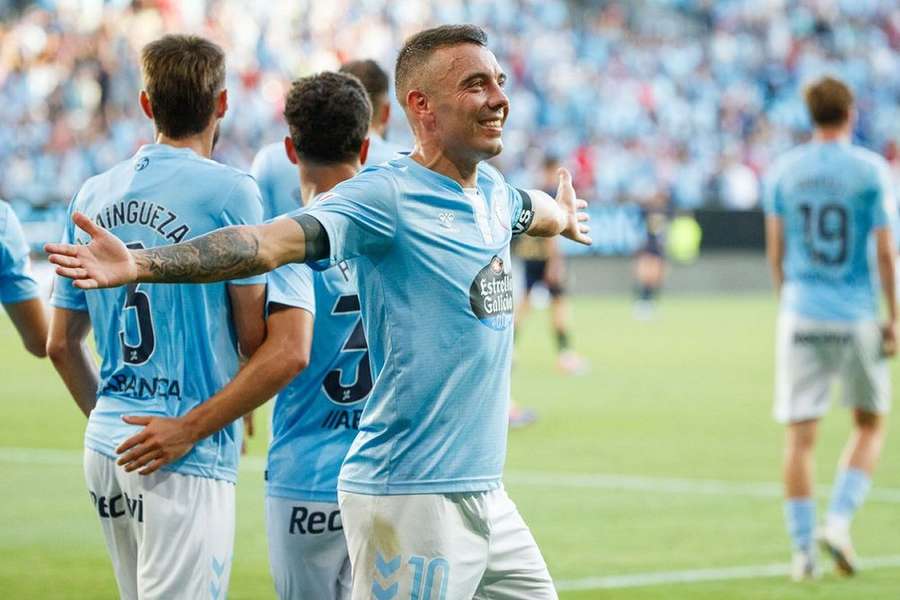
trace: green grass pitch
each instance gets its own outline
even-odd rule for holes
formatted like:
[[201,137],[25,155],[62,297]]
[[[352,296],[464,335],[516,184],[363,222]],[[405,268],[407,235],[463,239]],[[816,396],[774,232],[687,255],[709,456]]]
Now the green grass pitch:
[[[782,432],[770,419],[775,303],[769,296],[665,298],[655,322],[635,322],[627,298],[581,299],[574,303],[574,343],[593,363],[590,375],[566,378],[556,372],[546,312],[535,313],[522,331],[513,378],[514,398],[540,411],[539,423],[510,435],[506,486],[534,532],[565,600],[608,599],[898,599],[900,586],[900,441],[889,437],[872,496],[853,526],[857,549],[864,558],[883,559],[896,566],[867,569],[851,581],[828,575],[817,584],[791,585],[784,575],[605,589],[610,577],[779,564],[790,559],[777,488]],[[0,482],[0,597],[12,599],[92,599],[116,597],[113,576],[83,482],[79,456],[84,421],[48,363],[27,357],[5,316],[0,319]],[[274,599],[268,571],[263,516],[261,460],[265,453],[265,431],[254,440],[237,489],[238,520],[230,599]],[[817,462],[817,480],[827,486],[850,424],[846,412],[836,408],[823,423]]]

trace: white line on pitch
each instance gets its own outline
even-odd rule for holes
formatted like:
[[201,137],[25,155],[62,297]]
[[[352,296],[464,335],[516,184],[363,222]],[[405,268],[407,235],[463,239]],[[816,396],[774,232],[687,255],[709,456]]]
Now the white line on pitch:
[[[709,582],[787,576],[790,571],[790,566],[785,564],[746,566],[662,572],[652,572],[602,577],[590,577],[575,579],[560,580],[555,583],[559,591],[567,591],[640,587],[667,584]],[[900,567],[900,556],[884,556],[859,560],[862,569],[870,569]]]
[[[510,470],[506,473],[504,479],[507,484],[540,487],[580,488],[670,494],[688,494],[777,498],[783,496],[781,484],[769,482],[739,482],[715,480],[637,476],[616,474],[568,474],[533,471]],[[82,451],[71,450],[30,448],[0,447],[0,462],[39,465],[81,465]],[[900,489],[874,487],[868,497],[869,502],[900,503]],[[265,468],[265,458],[258,456],[241,458],[241,471],[262,472]],[[818,486],[817,491],[818,495],[827,496],[831,486]]]

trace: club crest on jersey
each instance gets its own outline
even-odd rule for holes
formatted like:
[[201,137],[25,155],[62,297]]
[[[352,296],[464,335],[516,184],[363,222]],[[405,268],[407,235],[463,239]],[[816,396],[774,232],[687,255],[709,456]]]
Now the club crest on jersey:
[[511,325],[513,316],[513,302],[512,277],[501,257],[494,255],[489,264],[480,270],[470,288],[470,305],[472,310],[481,323],[495,330],[505,330]]
[[150,161],[148,157],[143,157],[136,163],[134,167],[135,171],[141,171],[148,166]]

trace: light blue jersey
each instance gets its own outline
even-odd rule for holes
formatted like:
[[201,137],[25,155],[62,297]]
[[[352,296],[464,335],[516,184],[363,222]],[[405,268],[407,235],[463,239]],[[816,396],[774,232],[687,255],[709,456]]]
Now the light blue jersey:
[[373,166],[398,158],[401,153],[406,151],[400,146],[387,141],[380,136],[374,133],[370,133],[368,138],[370,141],[369,148],[365,164],[369,166]]
[[[251,167],[251,173],[257,181],[263,198],[264,216],[266,220],[297,210],[302,206],[302,200],[298,172],[298,166],[291,163],[286,154],[283,142],[269,144],[261,149],[256,156]],[[394,159],[402,151],[401,147],[386,141],[375,134],[369,134],[370,144],[366,164],[374,165]]]
[[18,219],[9,204],[4,201],[0,200],[0,303],[7,304],[14,304],[38,297],[39,293],[38,286],[31,273],[28,245]]
[[[57,277],[51,302],[56,307],[89,312],[97,349],[102,360],[97,404],[89,419],[85,437],[85,446],[115,459],[115,447],[141,429],[121,422],[124,415],[178,416],[184,414],[216,393],[236,374],[238,366],[237,342],[225,283],[194,285],[140,284],[117,288],[85,291],[74,287],[69,279]],[[166,245],[184,241],[228,225],[259,223],[262,217],[258,187],[249,175],[197,155],[192,150],[163,145],[144,145],[134,157],[87,181],[72,201],[70,210],[82,211],[133,248]],[[237,422],[197,443],[183,459],[165,468],[181,473],[235,482],[241,428]],[[88,243],[87,235],[68,221],[64,243]],[[242,284],[263,284],[264,276],[231,283]]]
[[298,209],[302,206],[302,200],[299,179],[298,166],[291,163],[286,154],[283,142],[268,144],[258,152],[252,164],[250,172],[256,180],[262,196],[264,220],[268,220]]
[[784,228],[785,252],[784,262],[785,278],[782,294],[782,310],[812,319],[830,321],[853,321],[877,318],[877,271],[872,266],[873,230],[889,226],[889,214],[895,210],[886,162],[878,155],[847,143],[809,143],[798,147],[783,156],[774,167],[767,182],[765,204],[767,212],[782,217]]
[[341,468],[339,490],[377,495],[485,491],[500,487],[506,448],[512,338],[513,297],[509,246],[512,232],[522,213],[521,195],[494,169],[483,163],[478,168],[477,189],[465,190],[456,182],[404,157],[370,168],[323,195],[307,212],[321,222],[330,238],[331,265],[356,257],[354,267],[375,383],[360,420],[360,429]]
[[352,262],[343,262],[324,271],[314,271],[305,265],[288,264],[269,274],[267,301],[306,310],[315,315],[314,330],[309,365],[278,394],[273,413],[273,436],[269,450],[266,476],[267,495],[305,501],[337,502],[337,483],[340,466],[358,430],[364,402],[373,387],[369,355],[360,315],[360,306]]

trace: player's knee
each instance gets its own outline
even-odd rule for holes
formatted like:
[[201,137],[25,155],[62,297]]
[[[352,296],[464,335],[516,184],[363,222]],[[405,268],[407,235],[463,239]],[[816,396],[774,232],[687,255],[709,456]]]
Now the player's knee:
[[883,419],[880,414],[874,413],[859,409],[854,410],[854,418],[855,426],[860,430],[867,433],[879,433],[883,428]]

